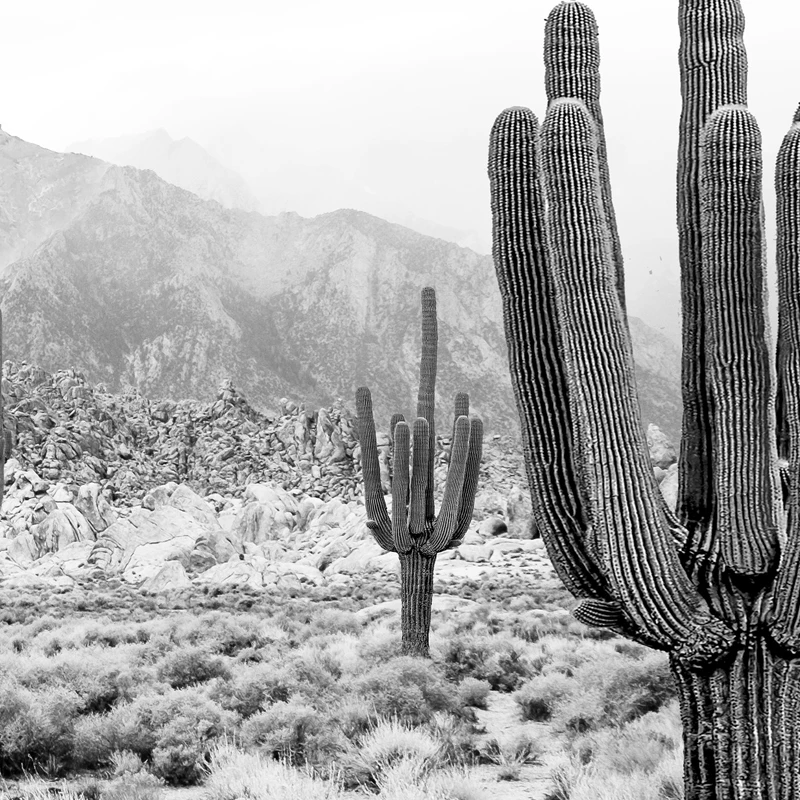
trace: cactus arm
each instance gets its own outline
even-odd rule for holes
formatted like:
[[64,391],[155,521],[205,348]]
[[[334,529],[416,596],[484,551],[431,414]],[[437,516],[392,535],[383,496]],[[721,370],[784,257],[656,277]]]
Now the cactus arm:
[[583,102],[565,99],[551,102],[541,133],[542,172],[549,204],[548,241],[557,299],[561,303],[565,368],[575,379],[570,386],[570,399],[578,415],[588,454],[586,481],[601,567],[627,615],[643,634],[694,663],[717,660],[733,646],[734,632],[713,616],[680,564],[667,522],[661,512],[640,419],[631,341],[619,303],[602,201],[595,124]]
[[737,574],[753,576],[769,573],[777,562],[780,495],[775,455],[775,431],[770,356],[767,336],[764,238],[762,225],[761,136],[754,116],[743,106],[726,106],[712,113],[705,127],[701,141],[702,278],[706,315],[705,353],[713,407],[712,428],[712,450],[715,454],[713,527],[724,563]]
[[402,554],[409,552],[414,545],[409,533],[408,524],[409,469],[410,447],[410,432],[407,423],[399,421],[394,430],[394,474],[392,484],[392,520],[393,538],[397,551]]
[[451,441],[451,446],[455,440],[456,430],[456,426],[459,418],[463,416],[469,418],[469,394],[461,392],[463,393],[457,393],[454,402],[454,412],[453,427]]
[[677,211],[683,328],[682,373],[683,414],[677,511],[679,519],[690,531],[703,530],[710,520],[713,504],[712,436],[712,414],[706,372],[706,309],[702,281],[702,243],[699,184],[700,136],[708,116],[719,106],[734,104],[747,105],[747,59],[743,41],[744,19],[739,0],[679,0],[679,29],[680,33],[679,66],[683,102],[680,122],[677,179]]
[[470,428],[467,460],[457,526],[453,534],[451,546],[458,546],[463,539],[471,522],[479,477],[482,454],[482,446],[484,433],[483,424],[479,417],[473,416],[470,420]]
[[450,543],[457,527],[459,510],[467,464],[470,433],[470,420],[465,416],[460,416],[456,422],[450,462],[442,502],[430,537],[419,549],[424,555],[431,555],[443,551]]
[[573,0],[565,0],[553,8],[546,20],[544,44],[545,86],[548,102],[561,98],[573,98],[584,102],[595,122],[597,132],[602,198],[607,227],[610,234],[616,286],[620,304],[624,315],[626,309],[624,283],[624,263],[613,204],[602,112],[600,104],[600,55],[598,27],[594,13],[584,3]]
[[491,130],[488,167],[493,221],[493,256],[501,295],[511,377],[520,418],[526,469],[531,493],[533,515],[555,569],[567,589],[575,596],[610,599],[604,578],[596,571],[589,556],[587,516],[578,472],[580,468],[573,440],[573,426],[562,357],[561,335],[558,325],[554,288],[544,234],[544,204],[536,145],[538,122],[531,110],[515,106],[500,113]]
[[428,420],[419,417],[415,420],[413,432],[413,459],[408,524],[411,535],[420,535],[426,532],[432,519],[426,515],[426,492],[428,484],[428,470],[430,441]]
[[783,439],[779,441],[780,455],[787,460],[787,538],[785,550],[773,592],[771,634],[775,640],[796,654],[800,654],[800,525],[798,521],[798,505],[800,495],[800,108],[798,108],[791,127],[780,147],[776,164],[775,183],[777,198],[777,257],[779,309],[777,367],[779,392],[778,423]]
[[434,494],[435,425],[434,417],[435,397],[435,385],[437,369],[438,329],[435,290],[431,287],[424,287],[421,293],[422,317],[422,348],[417,409],[417,416],[427,420],[429,428],[428,462],[426,466],[427,476],[425,495],[425,515],[427,519],[433,519],[435,515]]
[[356,394],[356,404],[365,496],[365,503],[368,520],[367,524],[373,534],[376,541],[384,550],[395,551],[391,524],[382,490],[378,452],[371,394],[367,387],[358,387]]
[[389,470],[390,488],[393,484],[395,449],[395,443],[394,439],[395,433],[395,429],[398,423],[405,420],[404,415],[400,413],[395,413],[392,417],[390,423],[388,435],[389,435]]

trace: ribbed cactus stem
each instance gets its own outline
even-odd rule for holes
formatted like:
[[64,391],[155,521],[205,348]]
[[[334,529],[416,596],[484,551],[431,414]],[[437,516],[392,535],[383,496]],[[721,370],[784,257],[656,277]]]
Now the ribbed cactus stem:
[[408,526],[412,535],[420,535],[426,533],[428,529],[428,520],[432,519],[426,514],[426,496],[429,479],[428,469],[430,441],[428,420],[418,416],[414,423],[413,436],[413,459]]
[[753,116],[744,106],[725,106],[710,116],[701,139],[702,281],[706,313],[705,355],[713,409],[712,448],[715,455],[714,487],[715,499],[713,524],[725,564],[736,573],[755,577],[771,571],[778,558],[779,489],[773,451],[775,447],[774,404],[769,345],[767,341],[762,212],[761,134]]
[[573,423],[563,362],[561,335],[544,229],[544,204],[537,146],[538,122],[531,110],[515,106],[500,113],[491,129],[488,164],[493,222],[493,255],[503,307],[504,321],[512,383],[520,417],[526,468],[536,522],[558,575],[572,594],[579,597],[609,598],[607,586],[594,567],[587,539],[587,517],[579,475],[583,472],[573,437]]
[[402,554],[410,551],[414,545],[409,532],[407,509],[409,494],[410,430],[405,421],[399,421],[396,426],[394,435],[395,471],[392,486],[392,524],[393,538],[397,551]]
[[420,365],[420,378],[417,409],[417,417],[422,417],[428,422],[429,438],[425,503],[425,515],[431,519],[435,516],[434,495],[435,423],[434,419],[435,397],[435,387],[437,368],[438,336],[438,328],[435,290],[431,287],[425,287],[422,291],[421,299],[422,307],[422,353]]
[[777,368],[780,404],[778,409],[779,445],[781,453],[788,461],[787,541],[784,558],[773,593],[774,602],[772,636],[795,654],[800,654],[800,517],[798,513],[800,500],[800,107],[792,125],[784,138],[778,153],[775,176],[777,200],[777,262],[779,307]]
[[392,415],[390,422],[388,436],[389,434],[389,472],[390,486],[392,485],[394,470],[395,448],[394,436],[396,427],[399,422],[406,420],[402,413],[396,413]]
[[470,420],[465,416],[459,416],[454,425],[455,431],[451,457],[444,494],[434,530],[428,541],[420,548],[421,552],[432,555],[445,549],[451,541],[457,528],[469,450]]
[[678,13],[681,42],[679,52],[681,91],[683,101],[680,123],[677,180],[677,204],[683,328],[682,377],[683,414],[677,512],[680,520],[692,530],[708,522],[713,510],[712,421],[706,369],[706,307],[702,279],[702,241],[700,207],[700,139],[702,130],[710,114],[722,105],[747,105],[747,58],[743,40],[744,18],[739,0],[680,0]]
[[369,526],[377,542],[384,550],[391,551],[395,549],[392,534],[392,529],[382,490],[379,460],[371,394],[367,387],[359,387],[356,393],[356,402],[359,437],[361,449],[362,471],[365,490],[365,503]]
[[560,98],[580,99],[585,105],[595,121],[603,207],[611,243],[616,287],[621,308],[625,313],[624,262],[613,203],[602,112],[600,104],[600,55],[598,27],[594,13],[587,5],[576,0],[565,0],[554,7],[546,19],[544,48],[545,86],[548,103]]
[[677,557],[668,524],[661,511],[640,418],[631,341],[617,295],[602,201],[595,125],[583,102],[563,99],[550,103],[541,134],[542,172],[549,205],[548,238],[564,336],[564,359],[567,372],[582,379],[570,385],[570,400],[589,450],[586,483],[600,562],[615,598],[645,635],[665,647],[680,650],[685,658],[696,662],[719,659],[733,644],[733,632],[709,614],[708,607],[690,582]]

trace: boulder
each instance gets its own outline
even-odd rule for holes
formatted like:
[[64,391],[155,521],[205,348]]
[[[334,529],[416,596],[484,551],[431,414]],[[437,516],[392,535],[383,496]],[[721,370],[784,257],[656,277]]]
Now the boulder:
[[648,425],[646,437],[650,455],[651,463],[654,467],[658,467],[664,470],[668,470],[677,460],[677,455],[675,449],[666,436],[654,423]]
[[152,575],[143,581],[138,590],[143,592],[157,594],[190,588],[192,583],[181,563],[177,561],[167,561]]

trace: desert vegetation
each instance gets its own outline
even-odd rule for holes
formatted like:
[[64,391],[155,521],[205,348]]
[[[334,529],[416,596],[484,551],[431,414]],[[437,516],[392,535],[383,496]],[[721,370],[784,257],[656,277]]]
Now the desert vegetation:
[[[7,797],[36,798],[58,789],[65,798],[162,798],[177,787],[195,787],[196,796],[218,799],[247,796],[291,800],[313,797],[449,798],[461,800],[512,796],[514,786],[537,779],[551,798],[604,797],[601,786],[626,783],[648,789],[637,798],[679,797],[681,747],[674,685],[663,655],[578,623],[565,611],[572,601],[562,589],[539,594],[532,584],[522,596],[482,589],[479,604],[432,619],[430,659],[399,654],[399,615],[372,621],[357,612],[365,604],[351,598],[271,597],[262,592],[220,591],[176,599],[88,586],[44,597],[31,592],[3,592],[0,655],[0,763]],[[489,712],[499,700],[507,704],[502,726],[493,725]]]

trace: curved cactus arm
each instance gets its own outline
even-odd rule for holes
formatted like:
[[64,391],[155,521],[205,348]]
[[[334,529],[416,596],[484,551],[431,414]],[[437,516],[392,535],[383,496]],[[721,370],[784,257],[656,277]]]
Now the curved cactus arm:
[[683,328],[682,375],[683,419],[679,466],[678,517],[691,533],[704,531],[710,519],[713,507],[712,417],[705,366],[706,308],[702,279],[702,244],[699,179],[701,132],[710,114],[722,105],[747,104],[747,58],[743,40],[744,18],[739,0],[679,0],[679,67],[683,102],[680,121],[677,181],[677,209]]
[[787,507],[787,539],[780,569],[774,586],[771,631],[773,638],[796,654],[800,652],[800,525],[798,519],[800,496],[800,108],[797,109],[792,126],[784,138],[778,153],[775,177],[777,200],[777,256],[779,308],[777,369],[779,396],[778,419],[781,455],[789,462],[782,467],[786,475]]
[[564,0],[553,8],[546,20],[544,43],[545,85],[548,103],[560,98],[571,98],[583,101],[595,121],[597,133],[602,198],[607,228],[610,234],[616,286],[621,308],[625,314],[624,263],[613,204],[602,113],[600,103],[600,53],[597,21],[593,12],[588,6],[575,0]]
[[431,287],[424,287],[421,293],[422,317],[422,351],[420,365],[420,377],[417,408],[417,416],[427,420],[429,428],[428,462],[426,466],[427,476],[425,495],[425,516],[432,520],[435,515],[434,492],[435,426],[434,416],[435,400],[435,385],[437,369],[438,330],[435,290]]
[[392,520],[393,538],[397,551],[402,554],[409,552],[413,546],[408,527],[409,467],[410,451],[410,432],[407,423],[401,421],[395,426],[394,437],[395,471],[392,486]]
[[714,485],[715,495],[713,526],[724,564],[736,574],[755,576],[769,573],[778,561],[778,530],[782,501],[776,467],[774,403],[768,335],[762,194],[761,135],[753,115],[744,106],[725,106],[710,115],[701,139],[702,278],[706,313],[706,366],[714,412],[712,419],[712,450],[715,455]]
[[413,460],[409,507],[408,525],[411,535],[420,535],[428,531],[430,518],[426,513],[426,492],[428,484],[428,470],[430,441],[428,420],[418,416],[414,423],[413,436]]
[[588,538],[588,522],[582,490],[582,470],[573,439],[573,426],[563,362],[561,336],[557,316],[554,288],[544,234],[544,204],[537,151],[538,121],[529,109],[514,106],[500,113],[491,130],[488,165],[493,223],[493,256],[502,302],[511,378],[520,419],[527,475],[531,493],[533,515],[555,569],[567,589],[575,596],[611,599],[604,579],[591,562]]
[[732,647],[735,635],[722,621],[712,617],[708,608],[680,564],[666,519],[662,515],[640,418],[631,341],[619,303],[601,196],[595,125],[584,103],[567,99],[551,102],[541,133],[542,172],[549,205],[548,240],[562,325],[566,373],[578,377],[570,386],[570,400],[577,413],[588,452],[586,483],[602,570],[627,615],[641,632],[690,662],[716,661]]
[[449,468],[439,513],[435,521],[432,534],[419,550],[424,554],[429,556],[442,551],[450,544],[457,526],[467,464],[470,432],[470,420],[465,416],[461,416],[456,421]]
[[465,536],[472,518],[476,493],[479,479],[484,431],[482,420],[474,415],[470,420],[470,428],[467,460],[457,526],[453,534],[451,546],[458,546]]
[[377,542],[384,550],[391,551],[395,550],[392,534],[392,528],[383,494],[371,394],[367,387],[359,387],[356,392],[356,405],[365,496],[365,503],[368,519],[367,525],[372,532]]

